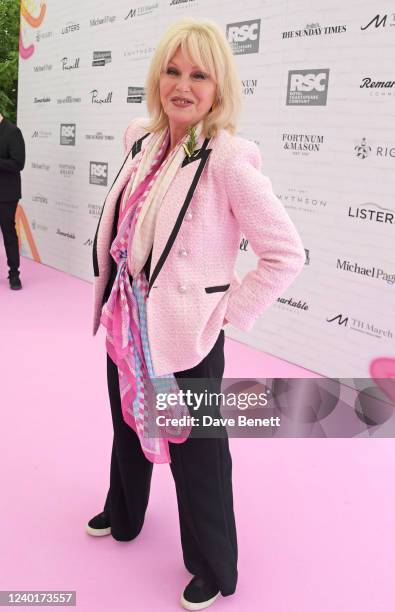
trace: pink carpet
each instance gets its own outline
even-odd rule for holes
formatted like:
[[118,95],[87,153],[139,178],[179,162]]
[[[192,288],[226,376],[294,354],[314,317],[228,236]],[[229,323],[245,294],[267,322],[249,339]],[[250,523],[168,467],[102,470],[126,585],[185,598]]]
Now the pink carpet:
[[[145,526],[136,540],[122,544],[109,537],[93,538],[84,533],[85,522],[103,508],[109,482],[112,424],[106,389],[104,336],[91,337],[92,285],[26,259],[22,259],[23,292],[9,291],[4,257],[0,256],[0,270],[2,451],[1,456],[1,517],[0,590],[76,590],[78,611],[139,611],[157,612],[180,609],[179,595],[191,576],[183,567],[174,484],[168,465],[155,466]],[[394,514],[395,496],[394,487],[395,454],[393,440],[230,439],[233,459],[235,508],[239,548],[239,582],[235,595],[218,599],[211,609],[220,611],[313,612],[394,612],[393,572],[395,543]],[[227,339],[226,344],[226,376],[306,376],[306,371]]]

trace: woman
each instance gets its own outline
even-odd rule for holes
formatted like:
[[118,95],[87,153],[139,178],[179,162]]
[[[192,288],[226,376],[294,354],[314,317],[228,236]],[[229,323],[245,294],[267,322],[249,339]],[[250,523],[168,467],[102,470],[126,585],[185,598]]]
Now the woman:
[[[149,69],[146,85],[149,120],[134,119],[125,132],[125,160],[106,199],[93,246],[95,281],[95,334],[101,321],[107,330],[107,373],[114,432],[109,491],[103,511],[88,522],[87,531],[92,535],[110,535],[117,540],[135,539],[142,527],[148,502],[153,463],[169,462],[176,486],[184,564],[194,576],[180,598],[184,609],[200,610],[212,604],[220,593],[225,597],[235,592],[237,577],[237,543],[231,480],[232,463],[226,430],[214,436],[195,437],[195,427],[159,429],[156,425],[152,396],[159,391],[219,391],[224,370],[224,325],[228,322],[248,332],[260,314],[291,284],[304,265],[305,255],[299,235],[283,207],[272,191],[270,180],[260,173],[260,152],[255,144],[234,135],[241,98],[241,85],[230,48],[222,32],[213,23],[182,19],[170,28],[159,43]],[[242,233],[260,259],[257,266],[240,282],[234,270]],[[181,402],[166,412],[177,417],[197,413]],[[199,413],[219,414],[214,406],[200,406]]]

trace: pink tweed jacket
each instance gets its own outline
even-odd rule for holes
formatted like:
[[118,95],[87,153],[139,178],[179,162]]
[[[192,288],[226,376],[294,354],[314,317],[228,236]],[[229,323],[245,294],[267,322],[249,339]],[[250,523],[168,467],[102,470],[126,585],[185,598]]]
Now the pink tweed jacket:
[[[199,151],[191,160],[186,157],[165,195],[157,217],[151,261],[147,316],[148,338],[154,371],[158,376],[188,369],[198,364],[211,350],[226,319],[241,330],[250,331],[256,320],[292,283],[304,266],[305,254],[299,234],[279,199],[274,195],[270,179],[260,173],[261,159],[258,147],[253,143],[222,130],[210,140],[199,139]],[[110,247],[118,198],[129,177],[132,159],[144,146],[144,119],[136,119],[127,128],[124,139],[126,158],[106,198],[93,245],[94,287],[94,336],[99,326],[103,297],[110,274]],[[242,234],[259,259],[256,269],[249,271],[241,282],[234,270]]]

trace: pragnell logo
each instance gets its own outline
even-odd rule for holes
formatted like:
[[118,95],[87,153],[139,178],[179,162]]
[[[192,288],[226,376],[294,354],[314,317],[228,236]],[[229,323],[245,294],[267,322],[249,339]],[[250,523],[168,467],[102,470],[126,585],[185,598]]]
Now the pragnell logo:
[[91,96],[92,96],[91,100],[92,104],[104,104],[111,103],[112,101],[112,97],[113,93],[112,91],[108,92],[107,97],[105,98],[101,98],[99,97],[99,93],[97,89],[90,91]]
[[62,70],[69,70],[78,69],[80,66],[80,57],[77,57],[74,61],[74,63],[69,63],[69,59],[68,57],[64,57],[61,61],[62,65]]

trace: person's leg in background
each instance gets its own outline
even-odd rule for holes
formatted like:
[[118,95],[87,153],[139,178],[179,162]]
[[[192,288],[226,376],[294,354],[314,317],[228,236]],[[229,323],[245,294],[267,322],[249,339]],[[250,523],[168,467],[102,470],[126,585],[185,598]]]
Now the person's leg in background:
[[136,537],[142,529],[149,498],[153,464],[144,456],[138,436],[132,428],[123,421],[117,367],[107,353],[107,377],[114,433],[111,461],[110,480],[110,485],[105,504],[104,511],[109,518],[111,529],[111,535],[117,540],[130,540]]
[[[170,465],[175,482],[179,512],[180,530],[184,561],[187,570],[193,574],[216,584],[222,595],[226,596],[235,592],[237,580],[237,559],[238,555],[236,527],[233,506],[232,477],[232,463],[227,434],[226,437],[212,437],[206,438],[190,437],[181,444],[169,443],[170,452],[172,461]],[[184,391],[191,387],[194,392],[203,392],[220,393],[224,367],[224,331],[222,330],[213,348],[202,362],[189,370],[175,373],[176,380]],[[219,407],[206,406],[196,411],[190,409],[190,413],[201,418],[204,413],[220,417]],[[188,384],[188,378],[202,378],[201,384],[195,380]],[[213,434],[218,436],[218,430]],[[226,428],[221,430],[226,433]]]
[[0,202],[0,226],[3,236],[4,245],[6,253],[9,270],[8,278],[12,289],[18,289],[22,288],[19,278],[20,257],[18,239],[15,223],[15,219],[18,202]]

